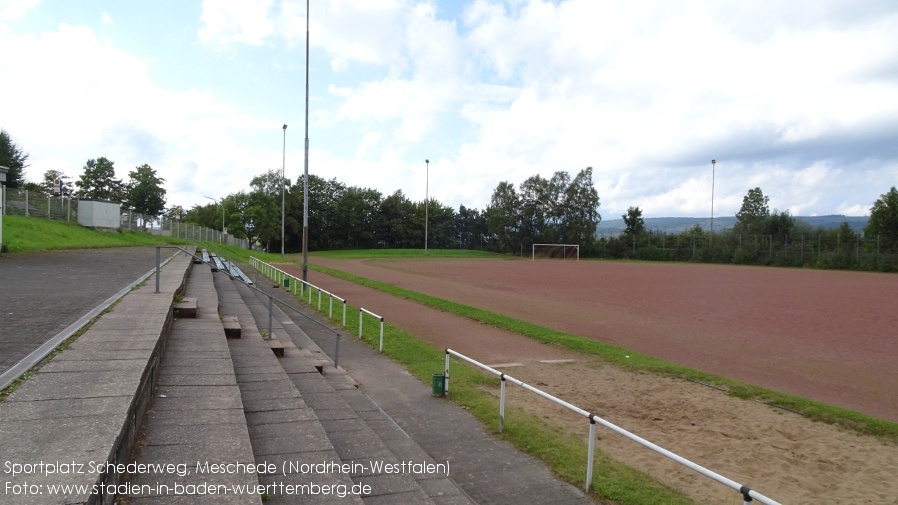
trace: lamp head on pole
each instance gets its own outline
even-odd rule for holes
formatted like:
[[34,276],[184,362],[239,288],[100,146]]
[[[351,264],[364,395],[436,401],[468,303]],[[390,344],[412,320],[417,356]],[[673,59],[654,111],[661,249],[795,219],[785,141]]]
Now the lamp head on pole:
[[711,160],[712,166],[716,164],[716,159],[713,159]]
[[283,130],[286,130],[287,129],[287,125],[285,123],[282,127]]
[[429,159],[425,159],[425,163],[429,165]]

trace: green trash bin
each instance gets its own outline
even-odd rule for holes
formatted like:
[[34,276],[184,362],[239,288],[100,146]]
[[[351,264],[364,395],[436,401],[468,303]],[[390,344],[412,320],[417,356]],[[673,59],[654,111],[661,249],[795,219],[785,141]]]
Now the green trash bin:
[[436,397],[440,397],[444,396],[445,392],[445,374],[432,374],[432,395]]
[[285,277],[283,280],[283,285],[285,289],[289,289],[290,287],[290,278]]

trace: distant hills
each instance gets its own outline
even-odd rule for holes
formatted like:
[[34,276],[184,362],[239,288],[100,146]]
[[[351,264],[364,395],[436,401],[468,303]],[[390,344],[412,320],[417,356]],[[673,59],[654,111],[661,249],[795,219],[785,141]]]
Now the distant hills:
[[[690,229],[697,224],[705,230],[710,230],[710,218],[672,217],[644,218],[646,229],[652,231],[660,231],[671,234],[676,234]],[[834,229],[839,227],[843,222],[847,222],[851,229],[857,232],[861,232],[869,220],[869,216],[826,215],[828,216],[793,216],[798,220],[806,222],[813,229],[820,227],[827,229]],[[597,235],[615,236],[623,233],[626,227],[622,219],[601,220],[597,228]],[[737,221],[735,216],[714,217],[714,230],[720,231],[734,227]]]

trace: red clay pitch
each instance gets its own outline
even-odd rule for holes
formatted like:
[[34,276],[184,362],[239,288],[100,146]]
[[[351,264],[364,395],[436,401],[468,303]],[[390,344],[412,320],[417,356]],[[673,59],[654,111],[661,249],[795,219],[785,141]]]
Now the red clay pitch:
[[898,276],[888,274],[715,265],[627,263],[592,261],[540,261],[447,259],[362,261],[313,258],[314,263],[560,330],[726,377],[864,412],[887,420],[898,421],[898,309]]

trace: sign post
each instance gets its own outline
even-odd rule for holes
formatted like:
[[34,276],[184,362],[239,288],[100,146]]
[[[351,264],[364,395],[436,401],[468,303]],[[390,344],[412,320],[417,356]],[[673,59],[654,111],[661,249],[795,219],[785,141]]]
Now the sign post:
[[2,253],[3,243],[2,239],[3,223],[3,214],[5,213],[4,190],[4,184],[7,179],[7,175],[9,168],[0,165],[0,253]]

